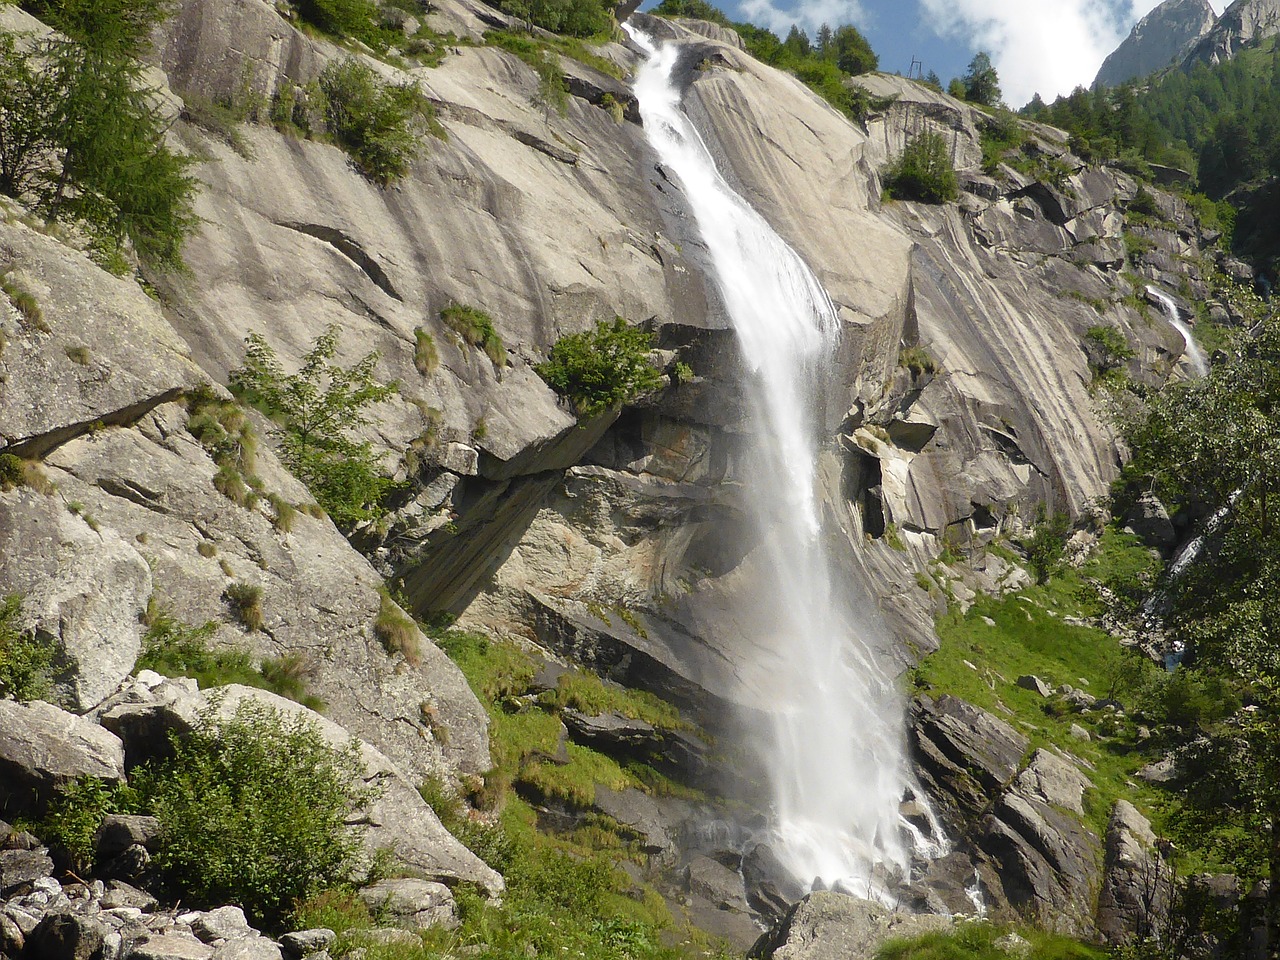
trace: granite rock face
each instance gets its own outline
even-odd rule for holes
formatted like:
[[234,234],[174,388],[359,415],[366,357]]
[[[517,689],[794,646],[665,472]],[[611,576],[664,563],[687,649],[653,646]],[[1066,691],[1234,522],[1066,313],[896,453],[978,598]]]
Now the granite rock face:
[[1218,17],[1207,0],[1166,0],[1147,14],[1135,25],[1127,38],[1104,61],[1094,81],[1093,87],[1111,87],[1152,74],[1176,62],[1189,46],[1197,41],[1214,27]]
[[1183,65],[1187,69],[1197,63],[1215,64],[1231,59],[1242,47],[1280,33],[1280,3],[1275,0],[1235,0],[1222,14],[1212,28],[1187,51]]

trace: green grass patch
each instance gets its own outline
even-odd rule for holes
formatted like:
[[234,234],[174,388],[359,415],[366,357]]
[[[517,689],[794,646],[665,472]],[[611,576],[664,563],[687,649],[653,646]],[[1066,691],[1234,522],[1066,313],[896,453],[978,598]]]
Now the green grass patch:
[[[1065,623],[1068,618],[1088,618],[1102,612],[1097,592],[1089,581],[1137,578],[1150,568],[1151,554],[1133,538],[1108,529],[1093,557],[1079,570],[1059,569],[1046,582],[1003,597],[979,596],[966,613],[950,612],[937,620],[940,649],[922,661],[915,672],[916,685],[934,695],[953,694],[1000,717],[1030,739],[1033,747],[1054,747],[1082,758],[1095,768],[1089,775],[1097,790],[1086,797],[1086,820],[1093,830],[1102,832],[1113,800],[1123,796],[1148,811],[1155,807],[1160,798],[1156,788],[1128,785],[1136,771],[1156,758],[1134,735],[1133,721],[1100,712],[1072,713],[1059,708],[1062,702],[1016,686],[1019,675],[1035,675],[1054,688],[1067,683],[1100,699],[1112,697],[1131,709],[1144,686],[1160,670],[1140,655],[1121,648],[1117,640],[1098,628]],[[1073,723],[1106,737],[1079,741],[1069,734]]]
[[[489,713],[491,750],[495,769],[486,774],[485,797],[497,812],[482,816],[468,812],[451,790],[439,783],[425,783],[421,791],[448,829],[505,877],[508,887],[500,907],[487,902],[464,887],[456,891],[461,925],[457,931],[427,930],[422,948],[401,946],[393,956],[373,947],[371,960],[427,960],[476,952],[483,958],[588,957],[594,960],[676,960],[697,957],[729,958],[727,947],[676,921],[655,889],[628,879],[619,866],[626,859],[644,862],[627,833],[607,817],[583,813],[576,829],[563,834],[540,831],[536,801],[553,800],[580,808],[590,806],[598,787],[636,787],[662,793],[659,774],[621,766],[609,757],[578,744],[566,743],[564,756],[553,760],[563,732],[558,709],[571,705],[590,711],[609,709],[669,723],[679,720],[672,707],[628,691],[616,690],[594,678],[575,674],[548,695],[534,698],[529,691],[537,667],[533,658],[514,644],[463,631],[437,631],[434,638],[462,670]],[[345,931],[369,922],[352,900],[328,894],[304,906],[294,923],[301,926],[325,925],[339,933],[339,956]]]
[[1001,938],[1015,932],[1031,945],[1029,950],[1021,955],[1041,960],[1102,960],[1109,955],[1103,950],[1065,937],[1022,928],[1018,929],[977,921],[960,923],[954,931],[929,933],[915,938],[890,940],[875,953],[876,960],[1004,960],[1019,955],[996,944]]
[[440,317],[444,323],[468,344],[480,347],[496,367],[505,367],[507,363],[503,342],[493,325],[492,319],[487,313],[470,306],[454,304],[441,311]]
[[574,708],[592,716],[610,712],[643,721],[661,729],[675,730],[688,727],[681,719],[678,708],[647,691],[634,690],[605,682],[593,674],[574,672],[560,676],[556,690],[543,694],[539,700],[549,706]]

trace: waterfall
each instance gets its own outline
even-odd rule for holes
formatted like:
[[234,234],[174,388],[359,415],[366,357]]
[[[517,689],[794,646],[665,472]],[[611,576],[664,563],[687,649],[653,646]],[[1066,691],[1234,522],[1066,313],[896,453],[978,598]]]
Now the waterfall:
[[1183,337],[1186,347],[1186,355],[1196,375],[1202,377],[1208,373],[1208,364],[1202,349],[1196,341],[1190,328],[1183,320],[1179,309],[1173,299],[1154,286],[1147,286],[1145,291],[1160,302],[1171,323]]
[[747,390],[755,414],[753,458],[746,485],[762,542],[755,556],[766,568],[770,583],[745,621],[758,636],[744,637],[744,649],[760,649],[754,685],[745,693],[768,719],[762,737],[774,806],[767,842],[797,881],[809,888],[820,877],[828,886],[839,881],[854,893],[891,898],[886,879],[907,874],[913,852],[931,857],[940,852],[900,815],[901,802],[912,786],[905,750],[902,698],[872,651],[874,640],[888,640],[876,611],[855,611],[837,586],[823,541],[817,470],[819,393],[838,342],[838,322],[832,303],[814,274],[757,212],[724,181],[700,135],[683,110],[671,76],[680,51],[673,43],[659,46],[628,25],[627,33],[648,54],[634,84],[648,140],[667,170],[677,175],[712,262],[714,277],[752,373]]

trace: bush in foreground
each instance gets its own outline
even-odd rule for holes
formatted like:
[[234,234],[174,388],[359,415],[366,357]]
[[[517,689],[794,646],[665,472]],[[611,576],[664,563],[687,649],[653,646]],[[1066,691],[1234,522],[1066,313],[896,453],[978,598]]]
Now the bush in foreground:
[[241,704],[230,718],[204,717],[190,736],[173,739],[174,756],[168,761],[139,771],[133,779],[141,809],[157,817],[162,823],[161,845],[154,860],[168,886],[190,904],[238,903],[255,922],[274,928],[281,924],[297,902],[352,879],[357,842],[346,826],[349,814],[372,799],[361,778],[364,771],[355,744],[335,751],[306,717],[286,715],[262,705]]

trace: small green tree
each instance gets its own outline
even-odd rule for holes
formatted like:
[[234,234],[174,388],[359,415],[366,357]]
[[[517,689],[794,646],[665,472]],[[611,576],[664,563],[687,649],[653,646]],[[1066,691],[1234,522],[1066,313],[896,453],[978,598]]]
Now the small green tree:
[[0,191],[30,204],[48,219],[78,222],[86,231],[101,262],[121,273],[127,268],[129,247],[145,264],[179,266],[182,241],[198,222],[192,206],[197,183],[188,171],[193,160],[169,150],[163,142],[166,125],[157,91],[147,85],[141,58],[149,52],[151,31],[166,12],[160,0],[65,0],[35,6],[58,32],[43,40],[6,36],[0,39]]
[[538,78],[538,101],[542,104],[544,111],[544,123],[548,123],[551,110],[562,116],[566,113],[568,104],[568,93],[565,76],[560,66],[558,55],[551,51],[543,50],[534,62],[534,68]]
[[161,266],[180,266],[182,241],[199,222],[192,205],[198,182],[188,173],[193,159],[170,151],[164,144],[165,121],[157,89],[147,86],[142,59],[150,50],[151,32],[166,13],[162,0],[65,0],[48,6],[49,21],[61,32],[38,46],[37,55],[42,65],[37,93],[53,97],[52,121],[44,159],[54,159],[35,188],[40,210],[51,220],[70,219],[83,224],[104,264],[122,273],[126,266],[125,251],[129,245],[143,262]]
[[231,374],[231,389],[279,425],[272,435],[278,440],[285,465],[308,486],[314,496],[339,526],[350,527],[381,514],[381,502],[394,484],[382,471],[370,443],[352,440],[349,432],[369,423],[368,406],[393,396],[399,385],[379,383],[373,374],[380,356],[373,351],[349,368],[332,363],[338,347],[338,327],[334,325],[316,339],[297,373],[287,374],[272,349],[258,333],[245,338],[245,363]]
[[1037,583],[1044,584],[1058,568],[1064,556],[1066,540],[1070,530],[1070,517],[1064,513],[1056,513],[1046,518],[1042,512],[1032,535],[1026,543],[1028,561]]
[[374,798],[363,782],[364,771],[355,742],[335,750],[305,716],[285,714],[258,704],[242,703],[228,719],[208,713],[188,736],[172,736],[173,758],[141,769],[132,778],[141,808],[160,819],[161,835],[154,862],[168,885],[188,902],[206,906],[228,903],[240,904],[253,921],[277,929],[294,905],[324,888],[351,881],[357,842],[347,827],[350,815]]
[[385,186],[404,177],[420,148],[422,139],[419,124],[430,114],[429,105],[415,83],[388,84],[379,77],[371,67],[353,58],[349,57],[325,67],[318,80],[319,88],[324,97],[324,113],[327,127],[337,143],[350,155],[361,172],[376,183]]
[[593,330],[561,337],[551,349],[548,360],[536,367],[536,372],[558,393],[568,398],[580,415],[593,415],[657,388],[663,384],[662,376],[649,357],[653,339],[651,334],[628,325],[622,317],[609,321],[600,319]]
[[926,131],[916,136],[907,143],[902,154],[883,169],[882,178],[886,197],[911,199],[938,204],[955,200],[959,194],[958,182],[946,141],[940,134]]
[[868,73],[877,69],[879,62],[878,57],[863,34],[851,25],[845,25],[838,28],[833,35],[830,48],[837,66],[848,74],[857,75]]
[[992,64],[990,57],[986,52],[980,52],[973,57],[965,74],[961,79],[964,87],[965,99],[973,103],[993,107],[1001,103],[1002,95],[997,72]]
[[54,125],[58,98],[50,76],[38,63],[33,49],[20,47],[11,33],[0,36],[0,192],[12,197],[28,196],[45,166],[55,133]]

